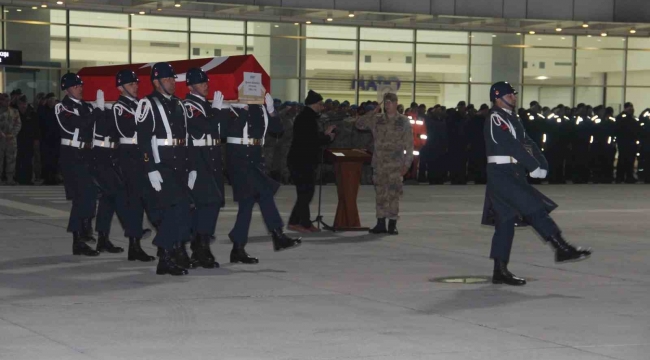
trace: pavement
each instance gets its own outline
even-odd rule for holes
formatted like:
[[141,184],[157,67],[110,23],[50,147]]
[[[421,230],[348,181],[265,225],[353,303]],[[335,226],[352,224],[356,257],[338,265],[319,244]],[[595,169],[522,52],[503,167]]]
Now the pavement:
[[[261,259],[258,265],[227,264],[230,245],[226,236],[235,221],[236,205],[230,198],[219,220],[213,252],[223,266],[218,270],[198,269],[183,277],[156,276],[154,263],[127,262],[125,253],[94,258],[71,256],[71,236],[65,232],[69,207],[61,187],[0,187],[0,359],[319,359],[467,359],[534,360],[587,359],[650,360],[650,186],[640,185],[545,185],[538,188],[561,206],[552,214],[570,242],[595,249],[591,260],[559,266],[553,262],[552,251],[529,229],[517,229],[510,270],[530,281],[524,288],[487,283],[493,267],[488,255],[493,229],[480,225],[485,186],[406,186],[398,236],[375,236],[360,232],[311,234],[298,249],[275,253],[258,211],[254,215],[248,252]],[[362,186],[358,201],[363,225],[374,226],[374,192],[371,186]],[[323,212],[326,223],[332,221],[336,208],[336,187],[323,187]],[[281,187],[276,199],[285,220],[295,200],[294,187]],[[111,238],[116,245],[128,247],[119,224],[115,219]],[[147,252],[156,254],[149,241],[142,241]],[[318,192],[311,207],[315,217]]]

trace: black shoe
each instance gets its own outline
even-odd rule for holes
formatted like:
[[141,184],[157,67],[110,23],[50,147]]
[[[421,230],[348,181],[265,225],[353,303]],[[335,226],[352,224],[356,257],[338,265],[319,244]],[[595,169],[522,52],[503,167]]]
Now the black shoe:
[[143,229],[142,235],[140,239],[145,239],[149,238],[152,234],[152,230],[147,228],[148,229]]
[[398,235],[398,230],[396,226],[396,224],[397,220],[395,220],[389,219],[388,228],[388,234],[393,235]]
[[260,263],[258,259],[247,254],[243,247],[234,246],[230,254],[230,263],[256,264]]
[[378,218],[377,221],[377,225],[373,228],[369,230],[369,233],[374,234],[381,234],[386,233],[388,232],[386,228],[386,219],[384,218]]
[[97,242],[97,240],[94,236],[94,233],[92,225],[92,218],[85,218],[87,219],[82,219],[82,230],[80,234],[81,236],[81,240],[86,242],[89,243],[93,244]]
[[140,239],[132,237],[129,238],[128,259],[130,261],[138,261],[147,262],[154,261],[156,257],[148,255],[141,247]]
[[161,254],[158,265],[156,271],[156,275],[164,275],[169,274],[173,276],[187,275],[188,271],[184,268],[178,265],[174,262],[172,254],[174,250],[161,249],[160,254]]
[[124,252],[124,248],[114,246],[110,240],[108,234],[106,233],[100,232],[99,235],[96,250],[100,252],[116,253],[120,253]]
[[526,280],[522,278],[517,277],[513,274],[507,269],[507,263],[496,259],[494,261],[494,268],[492,280],[492,284],[505,284],[515,286],[521,286],[526,284]]
[[73,255],[93,256],[97,256],[101,253],[89,247],[83,240],[79,232],[73,232],[73,243],[72,247]]
[[191,260],[187,252],[185,242],[178,242],[173,245],[172,251],[172,256],[173,260],[177,265],[186,269],[193,269],[197,267],[198,263],[195,261]]
[[579,247],[577,248],[570,244],[566,242],[560,233],[557,234],[546,239],[555,250],[555,261],[558,263],[567,262],[571,262],[580,261],[588,258],[592,253],[592,249],[583,249]]
[[301,238],[294,239],[289,237],[283,233],[282,227],[271,231],[273,243],[273,247],[275,252],[281,251],[300,246],[301,242]]
[[192,253],[191,260],[195,262],[199,265],[204,268],[219,268],[219,263],[215,261],[215,256],[211,253],[210,244],[210,236],[208,235],[197,234],[193,240],[191,244]]

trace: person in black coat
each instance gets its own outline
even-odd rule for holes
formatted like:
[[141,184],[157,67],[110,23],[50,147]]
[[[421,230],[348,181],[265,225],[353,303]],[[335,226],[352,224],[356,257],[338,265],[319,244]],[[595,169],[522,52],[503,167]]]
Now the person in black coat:
[[335,136],[333,132],[335,125],[329,126],[324,133],[319,131],[317,120],[323,109],[323,97],[319,94],[310,90],[305,101],[305,107],[295,120],[293,130],[293,137],[287,160],[293,182],[296,186],[297,198],[289,220],[288,229],[302,232],[315,232],[319,230],[312,225],[309,206],[315,191],[315,170],[320,162],[324,145],[331,143]]
[[487,163],[485,151],[485,141],[483,135],[484,124],[489,110],[488,104],[482,104],[478,112],[471,117],[467,126],[467,133],[469,141],[468,173],[471,180],[473,180],[475,184],[485,184],[487,181],[486,169]]
[[616,168],[616,183],[619,184],[624,182],[628,184],[637,183],[634,174],[634,164],[636,159],[638,148],[637,143],[640,125],[634,114],[635,110],[633,104],[629,102],[624,104],[624,111],[616,117],[616,140],[618,148],[618,160]]
[[39,129],[38,116],[36,112],[28,102],[26,96],[22,95],[17,101],[17,104],[21,119],[22,126],[17,138],[16,181],[22,185],[33,185],[33,162],[35,143],[39,137]]
[[41,176],[43,179],[43,185],[58,185],[57,175],[59,164],[59,159],[61,151],[60,146],[60,142],[61,138],[59,126],[55,113],[55,107],[58,101],[53,93],[49,93],[45,97],[41,106],[37,109],[39,121],[40,133],[41,136],[39,146],[41,157]]

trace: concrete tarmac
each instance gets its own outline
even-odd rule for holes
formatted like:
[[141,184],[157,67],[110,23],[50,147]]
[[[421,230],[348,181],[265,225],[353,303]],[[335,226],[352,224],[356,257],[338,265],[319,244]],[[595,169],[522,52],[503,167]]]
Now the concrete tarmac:
[[[561,206],[553,215],[571,243],[594,248],[594,256],[585,262],[562,265],[554,264],[552,251],[529,229],[517,229],[510,270],[530,281],[524,288],[482,282],[491,276],[492,264],[488,257],[493,229],[480,225],[485,186],[418,186],[406,186],[398,236],[373,236],[362,232],[322,233],[305,236],[301,248],[275,253],[258,211],[254,215],[248,252],[261,259],[258,265],[230,265],[228,235],[235,219],[237,206],[230,198],[220,217],[213,252],[222,266],[219,270],[197,269],[185,277],[156,276],[154,263],[127,262],[125,253],[91,258],[71,255],[71,236],[65,232],[69,207],[61,187],[0,187],[0,359],[156,359],[352,359],[531,360],[590,359],[650,360],[650,185],[580,185],[542,186],[538,188]],[[374,189],[364,185],[358,199],[362,222],[366,226],[374,226]],[[295,199],[294,187],[284,186],[277,195],[277,203],[286,221]],[[336,208],[336,187],[326,186],[323,191],[325,221],[332,222]],[[128,247],[116,218],[111,237],[116,246]],[[142,241],[147,252],[155,254],[151,241]],[[319,192],[310,206],[315,218]]]

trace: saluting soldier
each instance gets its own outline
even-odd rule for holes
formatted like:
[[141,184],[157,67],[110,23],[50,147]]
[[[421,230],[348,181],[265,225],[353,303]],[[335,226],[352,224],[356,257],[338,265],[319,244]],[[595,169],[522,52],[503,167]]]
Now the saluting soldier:
[[165,62],[153,64],[150,78],[155,90],[139,102],[137,114],[137,141],[143,153],[141,165],[145,167],[152,187],[147,187],[147,198],[153,208],[160,211],[160,223],[153,243],[159,248],[159,261],[156,274],[184,275],[188,273],[187,269],[194,266],[190,260],[185,247],[190,235],[190,202],[188,188],[193,188],[197,173],[191,168],[193,164],[189,160],[188,156],[185,108],[180,99],[174,96],[176,88],[176,75],[171,65]]
[[581,260],[591,256],[591,250],[576,248],[565,241],[559,228],[548,214],[558,206],[529,184],[526,179],[526,171],[533,178],[545,178],[548,170],[548,163],[535,143],[526,133],[515,112],[517,101],[517,92],[508,82],[497,82],[490,88],[490,98],[494,105],[485,124],[484,131],[488,161],[487,171],[488,180],[482,224],[494,225],[495,229],[490,256],[494,261],[493,284],[526,285],[526,280],[515,276],[507,269],[513,240],[516,219],[519,215],[538,232],[542,238],[555,249],[555,262],[564,262]]
[[[148,255],[142,248],[140,242],[152,232],[148,229],[144,230],[142,226],[144,218],[144,188],[150,186],[145,170],[142,164],[143,154],[138,145],[137,136],[137,123],[135,115],[138,104],[137,96],[139,85],[139,80],[136,74],[131,70],[126,69],[119,71],[116,75],[116,86],[121,94],[117,101],[112,107],[113,117],[117,133],[113,135],[120,137],[118,151],[120,172],[124,183],[126,194],[126,205],[130,218],[131,227],[126,235],[129,239],[128,261],[140,261],[147,262],[155,260],[155,257]],[[156,221],[149,210],[150,219],[155,225]]]
[[195,184],[191,192],[195,207],[192,217],[193,238],[191,243],[192,254],[191,258],[204,268],[220,267],[210,249],[211,238],[215,231],[220,208],[225,205],[220,131],[224,117],[218,117],[216,111],[223,105],[223,95],[219,92],[215,92],[212,103],[207,101],[209,77],[201,68],[190,68],[186,74],[186,83],[190,91],[183,103],[186,108],[188,116],[188,129],[192,145],[189,149],[191,161],[194,162],[197,173]]
[[266,175],[263,153],[264,138],[267,131],[278,133],[284,130],[281,121],[274,109],[273,99],[270,94],[266,94],[265,105],[231,105],[228,109],[220,111],[220,116],[228,117],[228,125],[226,131],[221,134],[227,136],[227,148],[226,155],[228,171],[233,189],[234,198],[239,207],[235,225],[229,234],[233,247],[230,256],[230,263],[256,264],[260,261],[256,258],[252,257],[245,251],[254,203],[258,203],[267,228],[271,232],[274,250],[279,251],[295,247],[301,244],[301,239],[291,239],[283,231],[283,222],[274,201],[274,196],[280,185]]
[[[102,110],[82,101],[83,87],[83,81],[77,74],[67,73],[61,79],[60,86],[66,95],[61,102],[55,106],[55,115],[60,128],[61,140],[61,147],[60,162],[67,199],[73,201],[67,231],[73,233],[73,244],[72,249],[74,255],[97,256],[99,252],[89,247],[85,242],[90,238],[87,234],[92,231],[90,225],[94,215],[97,196],[97,190],[92,177],[90,168],[92,159],[93,130],[96,118],[103,115]],[[98,90],[98,97],[103,93]]]

